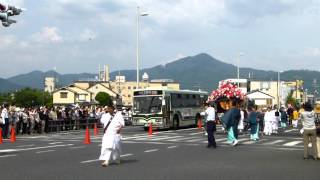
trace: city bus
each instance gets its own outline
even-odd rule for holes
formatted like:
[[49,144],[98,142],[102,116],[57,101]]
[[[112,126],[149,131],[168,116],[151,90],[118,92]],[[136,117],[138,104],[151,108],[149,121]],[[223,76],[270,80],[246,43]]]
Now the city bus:
[[203,91],[179,90],[161,89],[147,89],[143,90],[135,90],[133,98],[133,124],[143,126],[146,131],[149,127],[151,122],[153,129],[165,129],[170,128],[177,129],[181,127],[194,126],[196,125],[201,111],[203,111],[202,107],[203,103],[207,100],[208,93]]

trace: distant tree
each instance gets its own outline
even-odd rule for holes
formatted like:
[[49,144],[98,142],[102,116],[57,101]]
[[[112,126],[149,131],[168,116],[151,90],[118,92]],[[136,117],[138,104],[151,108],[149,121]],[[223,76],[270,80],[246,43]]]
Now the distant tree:
[[25,88],[21,90],[14,93],[13,94],[13,99],[12,103],[13,103],[18,106],[24,107],[41,106],[41,105],[52,106],[52,97],[49,93],[39,90],[29,88]]
[[108,93],[104,92],[100,92],[96,95],[95,100],[98,101],[101,106],[109,106],[113,105],[112,99]]
[[12,104],[13,102],[12,94],[8,93],[2,93],[4,94],[0,94],[0,104],[2,104],[7,103]]
[[287,97],[286,102],[286,104],[290,104],[295,107],[299,107],[299,103],[297,99],[295,99],[293,95],[293,91],[291,91]]

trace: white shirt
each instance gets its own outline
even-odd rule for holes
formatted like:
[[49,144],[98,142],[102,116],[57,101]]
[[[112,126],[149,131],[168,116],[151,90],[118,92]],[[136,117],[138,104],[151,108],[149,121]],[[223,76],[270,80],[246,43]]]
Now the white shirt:
[[214,121],[215,119],[215,109],[213,107],[209,107],[205,110],[204,114],[208,117],[206,117],[206,121]]
[[2,120],[2,124],[5,124],[5,119],[9,117],[8,114],[8,112],[6,108],[4,108],[1,113]]

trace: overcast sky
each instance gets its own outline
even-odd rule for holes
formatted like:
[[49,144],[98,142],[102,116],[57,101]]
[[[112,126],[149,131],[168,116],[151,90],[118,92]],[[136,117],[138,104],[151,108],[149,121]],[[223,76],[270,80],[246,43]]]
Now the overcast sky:
[[60,73],[97,72],[99,64],[109,64],[111,71],[136,68],[136,7],[140,6],[143,12],[147,12],[149,16],[141,17],[141,67],[145,68],[167,63],[186,56],[191,56],[204,52],[224,62],[235,64],[240,52],[245,53],[240,59],[240,66],[269,70],[307,69],[314,70],[320,70],[320,0],[143,0],[6,0],[11,4],[27,8],[26,12],[15,18],[19,22],[8,28],[0,27],[0,77],[5,78],[35,70],[47,71],[55,68]]

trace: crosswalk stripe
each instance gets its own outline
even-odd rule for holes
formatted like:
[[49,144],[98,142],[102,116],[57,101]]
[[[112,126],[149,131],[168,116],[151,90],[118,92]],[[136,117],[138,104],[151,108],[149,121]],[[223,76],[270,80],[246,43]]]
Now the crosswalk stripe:
[[285,146],[294,146],[300,143],[302,143],[302,141],[294,141],[290,142],[282,145]]
[[186,142],[197,142],[203,140],[203,138],[197,138],[199,137],[189,140],[185,141]]
[[189,135],[194,135],[203,134],[205,132],[198,132],[194,133],[190,133]]
[[266,145],[272,145],[280,143],[285,142],[284,140],[277,140],[273,141],[264,143]]
[[180,138],[184,136],[174,136],[170,137],[166,136],[160,136],[158,137],[154,137],[147,139],[150,140],[155,141],[164,140],[171,139]]
[[286,133],[289,132],[298,131],[298,129],[289,129],[291,130],[287,130],[283,131]]
[[170,139],[167,141],[172,142],[176,142],[181,141],[190,140],[190,137],[186,137],[184,138]]
[[217,139],[214,141],[219,142],[226,141],[226,138],[219,138],[221,139]]

